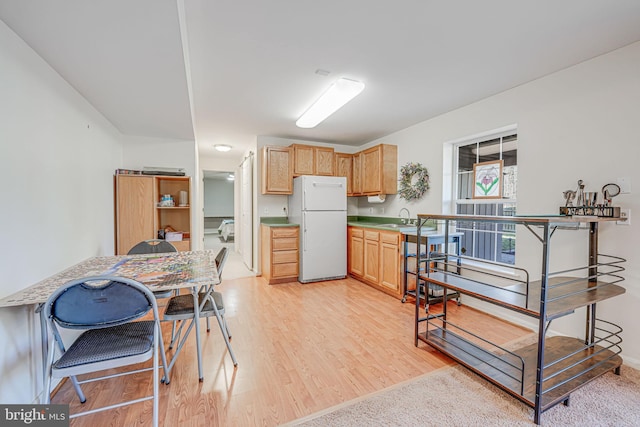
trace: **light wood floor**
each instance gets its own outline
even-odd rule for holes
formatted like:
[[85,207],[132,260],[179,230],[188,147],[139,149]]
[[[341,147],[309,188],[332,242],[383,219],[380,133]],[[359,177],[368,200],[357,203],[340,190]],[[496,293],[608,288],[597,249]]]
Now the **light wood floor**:
[[[224,280],[219,289],[223,293],[227,310],[226,317],[233,335],[232,343],[239,365],[234,368],[214,318],[211,332],[203,338],[203,359],[206,375],[202,384],[198,379],[194,336],[190,337],[172,372],[170,385],[161,384],[160,425],[165,427],[186,426],[276,426],[452,364],[451,360],[422,343],[416,348],[413,341],[414,302],[403,303],[352,279],[323,282],[302,285],[298,283],[269,286],[259,277]],[[53,397],[52,403],[70,403],[71,413],[149,392],[152,384],[148,373],[84,385],[87,402],[81,406],[68,380]],[[449,308],[462,324],[499,344],[524,336],[525,330],[489,317],[469,308],[450,303]],[[151,401],[72,420],[71,426],[147,426],[151,424]],[[163,324],[164,337],[168,339],[171,324]]]

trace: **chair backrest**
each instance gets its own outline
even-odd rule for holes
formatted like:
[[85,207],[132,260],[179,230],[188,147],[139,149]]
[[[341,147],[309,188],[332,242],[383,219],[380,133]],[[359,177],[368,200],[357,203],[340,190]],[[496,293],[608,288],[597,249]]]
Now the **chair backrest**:
[[69,281],[50,296],[45,306],[45,315],[54,331],[56,330],[54,322],[64,328],[77,329],[97,329],[126,323],[141,317],[153,309],[155,318],[157,318],[157,308],[155,297],[143,284],[127,278],[112,276],[96,276]]
[[216,256],[215,261],[218,274],[220,281],[222,278],[222,273],[228,254],[228,249],[227,247],[223,247],[218,253]]
[[160,253],[177,252],[177,248],[172,244],[165,240],[155,239],[140,242],[130,249],[128,253],[129,255],[138,254],[149,254]]

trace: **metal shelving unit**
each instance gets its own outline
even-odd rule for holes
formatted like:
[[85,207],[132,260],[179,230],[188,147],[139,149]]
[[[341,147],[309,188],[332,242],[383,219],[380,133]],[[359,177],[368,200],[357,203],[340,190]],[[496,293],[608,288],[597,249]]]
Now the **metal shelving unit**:
[[[441,312],[434,312],[427,303],[425,314],[416,300],[415,323],[415,345],[422,341],[439,350],[534,409],[534,422],[540,424],[542,412],[560,403],[568,404],[571,393],[593,379],[610,371],[619,374],[621,363],[621,328],[609,322],[596,318],[596,303],[623,294],[626,290],[617,284],[625,279],[618,274],[624,270],[622,258],[598,253],[598,224],[616,219],[589,217],[493,217],[458,215],[419,215],[417,236],[420,240],[423,223],[435,220],[443,227],[446,242],[458,222],[513,224],[525,228],[535,235],[541,246],[541,272],[539,280],[530,280],[530,273],[525,269],[502,264],[500,271],[487,264],[496,264],[473,258],[473,263],[458,253],[451,253],[444,244],[444,252],[434,254],[426,252],[419,257],[415,274],[424,280],[427,285],[437,285],[514,311],[538,319],[537,342],[516,350],[509,350],[487,340],[455,324],[447,315],[446,304],[442,304]],[[589,257],[587,265],[556,272],[550,272],[550,239],[558,228],[571,227],[577,229],[580,223],[586,223],[589,235]],[[573,314],[580,307],[587,307],[584,339],[561,336],[547,337],[547,331],[553,319]],[[423,262],[430,267],[421,272],[419,267]]]
[[[430,232],[419,237],[411,233],[403,233],[403,264],[404,268],[403,287],[403,294],[402,303],[406,302],[408,296],[415,298],[418,290],[420,300],[426,301],[424,289],[427,285],[429,290],[427,293],[428,302],[425,304],[442,302],[444,297],[444,290],[441,286],[434,284],[426,285],[423,278],[427,264],[426,260],[435,258],[433,254],[427,257],[426,251],[432,251],[432,249],[436,249],[435,253],[444,246],[445,239],[443,233]],[[454,253],[460,256],[460,243],[463,233],[450,233],[446,241],[455,246]],[[454,299],[460,304],[460,293],[453,291],[449,291],[447,295],[447,300]],[[419,266],[419,274],[414,270],[409,267],[409,260],[414,258]],[[409,280],[410,276],[415,282],[415,289],[409,289]],[[410,244],[416,244],[415,250],[410,249]],[[417,256],[418,247],[420,250],[420,257]]]

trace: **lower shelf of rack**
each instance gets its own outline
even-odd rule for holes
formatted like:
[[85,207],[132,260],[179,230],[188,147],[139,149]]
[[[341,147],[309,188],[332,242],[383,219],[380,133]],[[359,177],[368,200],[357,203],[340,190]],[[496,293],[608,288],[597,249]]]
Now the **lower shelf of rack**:
[[[538,344],[536,343],[515,350],[510,354],[499,351],[484,349],[445,329],[437,329],[419,333],[419,339],[444,353],[529,406],[535,407],[535,396],[537,353]],[[545,339],[545,365],[542,398],[540,408],[544,411],[555,405],[568,399],[572,392],[603,374],[618,369],[622,363],[622,359],[612,351],[598,346],[586,349],[583,341],[575,338],[558,336]],[[560,361],[550,366],[552,361]],[[518,366],[521,359],[523,367]]]
[[[530,283],[528,289],[525,284],[520,284],[501,287],[493,286],[450,272],[430,272],[429,275],[421,274],[420,278],[428,283],[437,285],[485,300],[530,316],[538,317],[541,297],[541,281],[534,281]],[[625,293],[625,287],[603,281],[591,282],[581,278],[558,276],[549,279],[546,297],[546,321],[567,314],[578,308],[599,302]]]
[[[429,296],[428,300],[430,304],[438,303],[443,301],[444,292],[443,288],[436,285],[429,285]],[[447,300],[455,299],[460,306],[460,293],[452,290],[447,290]],[[416,296],[416,289],[410,289],[405,291],[402,300],[403,304],[405,302],[408,296],[415,298]],[[425,298],[425,294],[421,288],[420,295],[420,299],[422,302]]]

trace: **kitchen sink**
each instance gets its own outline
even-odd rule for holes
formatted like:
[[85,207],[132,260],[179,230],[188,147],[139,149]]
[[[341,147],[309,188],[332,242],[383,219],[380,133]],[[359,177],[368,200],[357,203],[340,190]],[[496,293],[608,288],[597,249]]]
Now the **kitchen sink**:
[[408,224],[403,224],[391,223],[389,224],[379,224],[380,227],[393,228],[413,228],[416,226]]

